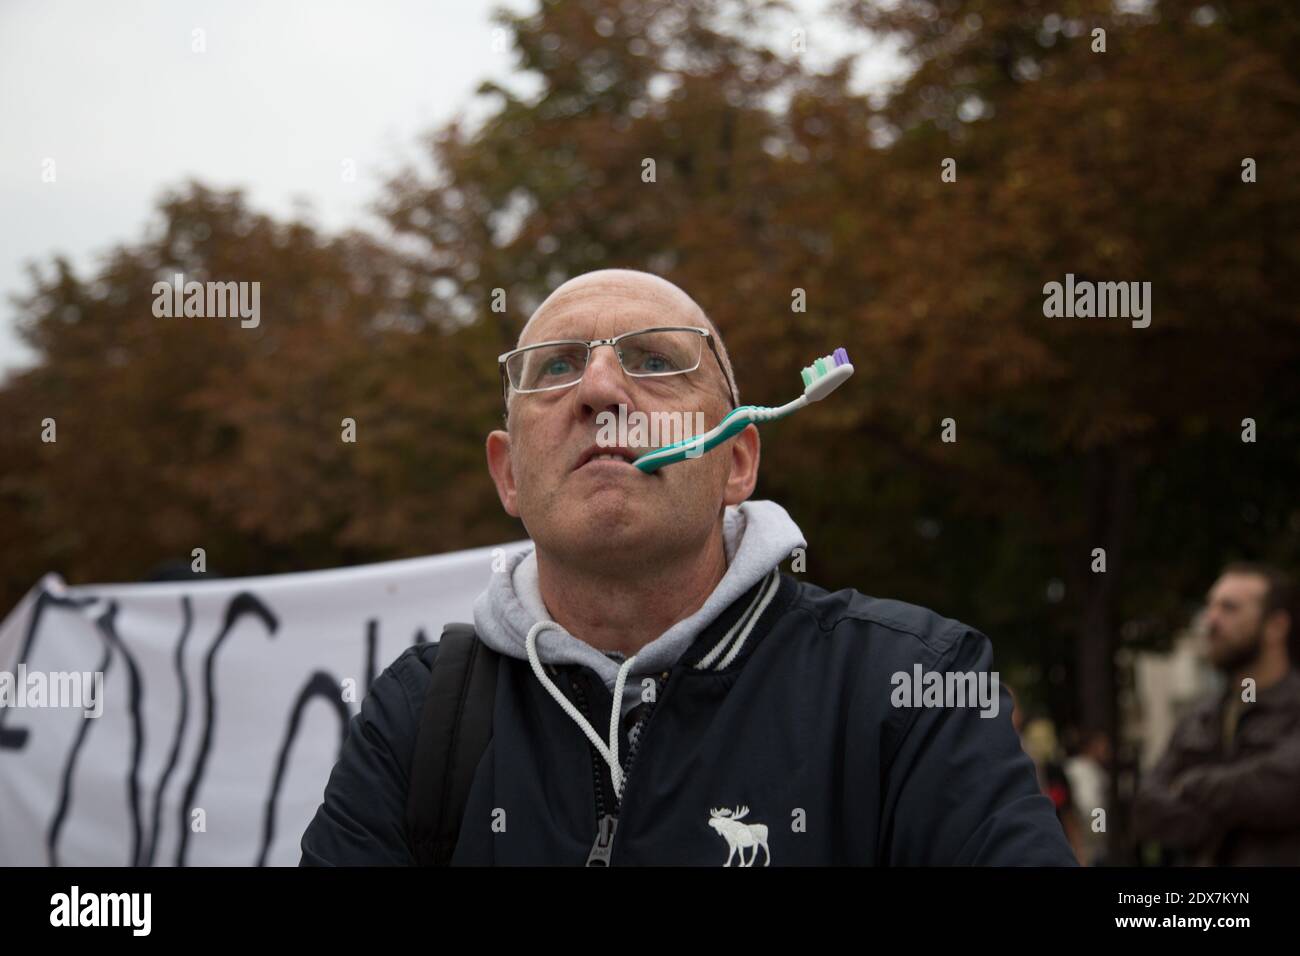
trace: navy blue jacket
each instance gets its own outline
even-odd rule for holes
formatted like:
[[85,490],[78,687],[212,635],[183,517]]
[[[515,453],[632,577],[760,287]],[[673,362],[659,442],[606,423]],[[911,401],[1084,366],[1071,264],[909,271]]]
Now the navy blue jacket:
[[[476,770],[452,865],[585,864],[597,839],[598,821],[607,814],[618,818],[610,856],[611,865],[935,865],[1075,865],[1074,856],[1010,721],[1011,700],[1002,686],[997,717],[981,717],[979,706],[897,706],[897,674],[992,671],[992,647],[984,634],[921,607],[844,590],[832,594],[781,572],[779,588],[735,659],[722,671],[693,668],[750,604],[762,581],[709,625],[671,669],[659,674],[651,701],[627,714],[620,751],[626,778],[622,801],[615,801],[608,768],[576,724],[540,684],[526,660],[500,657],[492,740]],[[412,864],[403,819],[418,723],[437,644],[409,647],[376,680],[351,726],[317,814],[302,837],[302,865]],[[546,665],[554,682],[606,734],[613,695],[588,667]]]

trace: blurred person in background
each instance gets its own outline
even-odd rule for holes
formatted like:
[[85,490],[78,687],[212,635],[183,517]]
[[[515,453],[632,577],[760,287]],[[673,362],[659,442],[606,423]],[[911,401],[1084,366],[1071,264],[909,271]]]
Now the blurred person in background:
[[1199,705],[1177,725],[1165,753],[1141,786],[1134,811],[1137,836],[1180,851],[1177,860],[1198,865],[1300,865],[1300,676],[1293,667],[1296,611],[1294,580],[1276,568],[1263,564],[1235,563],[1226,567],[1208,594],[1204,623],[1209,659],[1228,681],[1222,694]]
[[1094,810],[1103,810],[1103,819],[1108,816],[1109,768],[1112,757],[1110,738],[1104,731],[1091,731],[1084,735],[1078,752],[1064,763],[1064,773],[1080,817],[1081,835],[1084,852],[1081,862],[1089,866],[1103,865],[1106,846],[1106,833],[1093,830]]
[[1021,727],[1017,723],[1017,716],[1013,712],[1013,725],[1017,725],[1021,733],[1022,747],[1034,762],[1041,791],[1051,800],[1058,820],[1076,858],[1081,865],[1086,862],[1085,840],[1077,803],[1060,758],[1061,752],[1054,724],[1050,719],[1042,717],[1031,719]]

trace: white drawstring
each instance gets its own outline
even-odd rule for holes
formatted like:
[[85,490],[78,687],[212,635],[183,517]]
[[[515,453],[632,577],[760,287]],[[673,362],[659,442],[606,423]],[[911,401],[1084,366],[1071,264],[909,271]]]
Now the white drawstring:
[[[621,706],[626,679],[636,659],[635,654],[620,665],[615,681],[608,742],[602,740],[589,722],[546,674],[536,649],[537,634],[546,628],[563,629],[555,622],[541,619],[531,627],[526,638],[526,649],[534,674],[564,711],[577,723],[608,765],[616,797],[621,801],[624,779],[619,756]],[[771,583],[761,588],[746,611],[730,628],[710,652],[695,665],[697,669],[709,669],[735,636],[735,643],[714,669],[722,670],[734,660],[778,589],[780,578],[775,569],[771,575]]]
[[622,800],[623,773],[619,760],[619,729],[622,697],[627,675],[635,660],[635,655],[627,659],[620,667],[616,678],[610,722],[610,738],[608,744],[602,740],[588,721],[550,679],[545,673],[536,649],[537,634],[547,627],[562,629],[556,622],[542,620],[531,626],[526,639],[526,647],[529,660],[535,675],[565,712],[578,724],[609,766],[616,798]]

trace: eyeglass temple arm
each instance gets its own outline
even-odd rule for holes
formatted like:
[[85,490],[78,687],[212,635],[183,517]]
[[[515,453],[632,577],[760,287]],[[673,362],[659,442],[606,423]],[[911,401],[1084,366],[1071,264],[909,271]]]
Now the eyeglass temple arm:
[[738,399],[731,381],[723,364],[721,358],[714,341],[714,337],[711,333],[706,335],[706,339],[718,365],[721,373],[727,386],[733,410],[739,406]]

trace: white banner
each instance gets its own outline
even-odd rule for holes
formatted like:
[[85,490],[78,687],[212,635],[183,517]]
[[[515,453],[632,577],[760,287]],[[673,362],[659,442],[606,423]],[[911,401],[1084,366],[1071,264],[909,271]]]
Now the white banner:
[[67,587],[57,575],[47,575],[0,625],[0,865],[297,865],[300,839],[318,806],[348,725],[373,679],[410,644],[438,640],[444,623],[472,620],[472,602],[488,583],[495,559],[531,544],[527,540],[498,547],[321,572],[184,582]]

